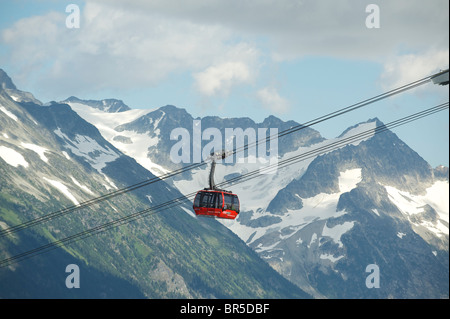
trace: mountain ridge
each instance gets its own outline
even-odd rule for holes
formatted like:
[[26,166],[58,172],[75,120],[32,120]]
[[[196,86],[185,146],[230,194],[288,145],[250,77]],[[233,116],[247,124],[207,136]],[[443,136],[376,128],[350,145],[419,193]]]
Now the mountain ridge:
[[84,104],[102,111],[109,113],[118,113],[130,110],[130,107],[121,100],[115,99],[109,98],[111,99],[93,100],[83,100],[78,98],[74,96],[69,97],[61,103],[75,103]]

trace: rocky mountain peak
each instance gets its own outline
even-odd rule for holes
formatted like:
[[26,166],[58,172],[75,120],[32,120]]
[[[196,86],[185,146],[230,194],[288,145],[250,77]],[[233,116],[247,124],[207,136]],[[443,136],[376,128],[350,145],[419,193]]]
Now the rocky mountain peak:
[[86,100],[80,99],[74,96],[69,97],[61,103],[73,103],[84,104],[91,107],[98,109],[105,112],[112,113],[117,113],[127,111],[131,108],[121,100],[111,98],[107,99],[97,100]]
[[15,90],[17,89],[11,79],[4,70],[0,68],[0,87],[3,89],[11,89]]

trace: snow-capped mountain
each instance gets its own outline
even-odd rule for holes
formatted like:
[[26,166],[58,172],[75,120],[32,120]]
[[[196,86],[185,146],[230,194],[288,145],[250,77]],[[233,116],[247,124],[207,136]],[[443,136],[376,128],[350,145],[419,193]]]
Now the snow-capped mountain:
[[[309,298],[307,294],[284,278],[259,258],[257,254],[225,227],[213,219],[200,219],[193,217],[188,202],[181,203],[163,211],[151,210],[130,222],[111,228],[100,228],[119,220],[129,221],[128,217],[182,196],[179,191],[155,176],[105,139],[97,128],[84,120],[65,103],[37,103],[15,99],[5,87],[11,86],[9,77],[0,68],[0,78],[5,79],[0,85],[0,298]],[[139,189],[87,205],[74,210],[67,209],[137,183],[152,180],[156,181]],[[71,263],[80,267],[81,289],[68,289],[65,284],[67,275],[66,268]],[[106,230],[91,236],[84,236],[95,229]],[[41,223],[39,218],[50,215],[54,217]],[[5,232],[21,225],[26,226],[13,232]],[[67,246],[51,245],[62,240]]]
[[[308,166],[305,172],[279,191],[269,204],[257,214],[251,211],[245,221],[234,225],[241,233],[249,235],[247,243],[281,273],[313,295],[339,298],[386,297],[445,297],[448,291],[448,181],[434,176],[434,171],[428,164],[391,132],[386,132],[372,137],[355,145],[350,145],[317,157]],[[365,286],[366,266],[376,264],[380,270],[383,289],[369,289]],[[270,224],[262,228],[256,221],[270,218]],[[372,125],[383,125],[374,119],[357,127]],[[344,134],[352,134],[350,129]]]
[[[251,180],[225,186],[240,196],[241,212],[236,221],[221,221],[282,275],[315,297],[348,298],[434,298],[449,297],[448,247],[449,224],[448,168],[432,168],[421,157],[390,131],[379,134],[368,134],[363,138],[336,148],[326,148],[361,132],[370,132],[383,125],[378,119],[372,119],[346,129],[338,138],[326,140],[313,128],[305,128],[278,140],[278,162],[308,153],[301,160],[280,168],[269,174],[260,174]],[[169,155],[176,141],[169,138],[175,128],[185,128],[193,142],[196,125],[200,125],[203,132],[211,127],[221,132],[222,145],[227,145],[226,128],[256,131],[261,128],[276,128],[279,133],[299,124],[294,121],[284,122],[272,116],[259,124],[247,118],[223,119],[216,117],[194,118],[183,109],[167,106],[154,110],[129,110],[121,113],[121,117],[95,111],[84,103],[67,103],[84,118],[98,127],[101,133],[116,147],[136,160],[156,175],[181,167],[182,163],[174,164]],[[225,181],[265,167],[260,161],[251,161],[248,152],[243,162],[224,163],[216,167],[216,182]],[[190,171],[173,180],[171,184],[185,194],[207,187],[208,167],[204,166]],[[368,288],[366,281],[370,273],[370,265],[377,265],[381,282],[380,288]],[[200,140],[200,148],[205,147],[210,140]]]

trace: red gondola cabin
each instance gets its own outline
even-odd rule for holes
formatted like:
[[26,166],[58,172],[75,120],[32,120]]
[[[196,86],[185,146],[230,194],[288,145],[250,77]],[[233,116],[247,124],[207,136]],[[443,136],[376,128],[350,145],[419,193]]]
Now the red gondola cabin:
[[222,190],[208,190],[200,190],[196,195],[193,206],[196,215],[210,216],[212,217],[230,219],[235,219],[239,213],[239,201],[238,196],[229,192]]

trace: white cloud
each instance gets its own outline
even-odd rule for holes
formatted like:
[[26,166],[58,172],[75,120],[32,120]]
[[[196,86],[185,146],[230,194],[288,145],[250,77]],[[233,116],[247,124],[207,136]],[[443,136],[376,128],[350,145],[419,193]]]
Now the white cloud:
[[173,73],[187,72],[198,73],[203,89],[208,76],[217,75],[219,83],[209,89],[215,91],[232,88],[231,81],[246,82],[254,69],[249,63],[255,56],[257,50],[243,41],[234,41],[234,35],[223,26],[207,26],[187,20],[164,16],[156,12],[137,10],[130,10],[95,1],[88,1],[83,9],[79,30],[65,28],[65,13],[51,12],[45,15],[22,19],[1,33],[1,40],[9,47],[8,62],[14,65],[17,71],[15,77],[19,85],[26,81],[31,82],[30,74],[39,74],[39,79],[33,82],[48,94],[61,97],[106,89],[126,89],[153,86],[168,78]]
[[248,83],[251,78],[250,71],[246,64],[239,62],[227,62],[217,65],[208,67],[205,71],[194,74],[197,89],[203,94],[207,96],[228,95],[232,86],[238,85],[244,83]]
[[[43,16],[37,16],[19,20],[10,28],[2,31],[0,38],[3,44],[9,45],[9,57],[12,63],[17,67],[26,70],[40,67],[45,62],[56,55],[60,55],[62,50],[66,47],[63,35],[61,31],[64,24],[64,17],[63,13],[51,12]],[[56,45],[58,43],[61,45]]]
[[[316,56],[374,61],[384,65],[383,79],[392,84],[407,81],[414,74],[429,74],[429,67],[443,67],[428,64],[427,57],[435,62],[441,61],[443,52],[448,54],[448,0],[434,0],[429,3],[422,0],[378,0],[381,25],[380,29],[368,29],[365,25],[367,3],[359,0],[228,0],[192,0],[186,1],[164,0],[85,0],[79,29],[68,29],[64,26],[67,15],[64,10],[22,19],[1,33],[0,39],[5,46],[0,63],[14,65],[14,79],[20,87],[34,86],[35,93],[43,92],[55,99],[64,98],[70,95],[86,95],[106,89],[110,91],[145,88],[158,85],[173,74],[186,72],[193,75],[194,87],[206,97],[225,96],[238,85],[256,84],[262,68],[273,68],[273,64],[281,60]],[[259,98],[265,96],[265,101],[273,100],[272,105],[278,105],[278,110],[287,109],[288,104],[274,89],[264,88],[257,94]],[[416,52],[411,57],[403,52]],[[408,68],[408,64],[413,64],[415,68]],[[268,84],[258,83],[262,88]]]
[[434,0],[428,3],[421,0],[379,0],[375,2],[380,9],[381,28],[377,29],[368,29],[365,24],[367,16],[366,6],[372,3],[358,0],[248,0],[211,0],[207,1],[201,0],[180,1],[176,0],[133,0],[129,1],[119,0],[95,0],[100,3],[106,3],[122,8],[127,7],[137,11],[156,12],[164,16],[207,26],[219,26],[245,36],[253,35],[265,37],[270,43],[273,56],[280,59],[295,58],[311,55],[379,60],[384,58],[387,53],[392,53],[401,49],[424,50],[432,44],[448,48],[448,16],[449,2],[445,0]]
[[283,98],[278,94],[277,90],[272,87],[265,87],[257,92],[257,97],[261,104],[264,108],[269,110],[273,113],[278,114],[287,112],[289,109],[289,104],[287,100]]
[[423,53],[407,54],[402,55],[391,58],[385,63],[381,77],[384,89],[393,89],[410,83],[417,80],[428,76],[434,73],[449,67],[449,49],[444,50],[429,50]]

